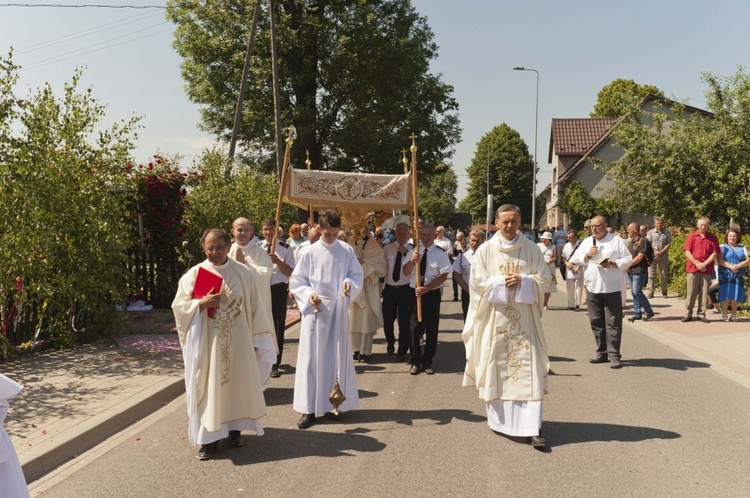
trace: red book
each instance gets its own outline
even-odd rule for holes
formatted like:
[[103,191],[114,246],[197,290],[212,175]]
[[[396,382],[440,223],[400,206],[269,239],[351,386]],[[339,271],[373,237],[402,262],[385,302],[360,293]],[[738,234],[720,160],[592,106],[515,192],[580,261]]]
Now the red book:
[[[192,295],[192,299],[200,299],[211,293],[216,293],[220,291],[223,280],[221,276],[213,272],[202,267],[199,268]],[[215,308],[208,308],[208,317],[214,318]]]

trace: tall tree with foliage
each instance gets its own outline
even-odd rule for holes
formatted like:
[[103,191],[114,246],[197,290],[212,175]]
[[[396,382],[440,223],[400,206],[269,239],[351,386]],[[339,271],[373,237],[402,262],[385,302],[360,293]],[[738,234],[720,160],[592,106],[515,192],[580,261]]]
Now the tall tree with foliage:
[[750,176],[750,131],[750,78],[742,67],[735,75],[724,77],[706,73],[702,77],[709,86],[706,96],[709,108],[715,114],[690,113],[678,104],[672,110],[664,108],[648,115],[633,116],[614,132],[616,143],[626,151],[623,157],[607,168],[617,184],[612,194],[625,210],[663,215],[670,223],[692,226],[697,216],[707,216],[723,225],[731,219],[746,225],[750,217],[750,188],[747,180]]
[[531,218],[531,199],[533,175],[533,160],[527,145],[516,130],[503,123],[484,135],[478,143],[471,164],[467,169],[470,180],[467,195],[460,204],[460,210],[471,213],[476,220],[485,220],[487,205],[487,184],[489,171],[490,192],[493,196],[495,207],[508,203],[520,206],[524,223],[529,223]]
[[[429,63],[437,57],[437,47],[425,18],[419,15],[408,0],[273,0],[277,13],[278,51],[282,122],[295,125],[298,135],[292,151],[292,165],[304,169],[305,151],[309,151],[314,169],[399,173],[398,152],[409,143],[409,134],[420,134],[419,146],[422,165],[437,165],[451,156],[460,134],[454,90],[429,70]],[[182,72],[190,99],[201,106],[203,128],[224,139],[230,136],[254,4],[245,0],[222,0],[214,3],[197,0],[169,0],[167,15],[176,25],[174,47],[183,58]],[[273,102],[268,15],[264,10],[254,46],[240,134],[246,152],[269,171],[273,170],[274,131]]]
[[[265,174],[250,166],[237,162],[232,165],[229,176],[226,175],[227,163],[225,154],[218,149],[205,150],[188,174],[188,183],[191,187],[188,194],[185,215],[185,239],[187,246],[185,267],[191,265],[205,258],[198,240],[205,229],[211,227],[220,227],[227,230],[231,229],[233,220],[239,217],[246,217],[255,224],[259,235],[261,222],[265,219],[275,217],[278,194],[278,185],[273,174]],[[281,224],[287,227],[291,224],[295,211],[294,206],[283,204]]]
[[12,93],[17,78],[16,69],[11,60],[0,57],[0,203],[0,286],[1,298],[7,302],[19,276],[23,283],[24,317],[32,321],[13,342],[29,341],[31,330],[41,322],[40,313],[44,309],[44,330],[58,347],[74,341],[70,324],[70,311],[81,308],[86,310],[89,329],[105,333],[116,323],[114,305],[126,299],[126,250],[131,242],[129,228],[125,213],[127,176],[124,166],[128,161],[137,120],[133,119],[104,128],[105,109],[93,96],[92,89],[79,89],[81,74],[77,72],[59,95],[46,84],[26,98],[19,98]]
[[457,185],[457,177],[451,166],[444,164],[438,164],[430,175],[418,175],[418,190],[419,212],[420,217],[429,220],[437,225],[447,225],[455,212]]
[[619,117],[624,116],[635,109],[636,105],[645,97],[649,95],[664,97],[663,92],[657,87],[653,85],[643,84],[639,84],[631,79],[618,78],[602,88],[597,95],[597,101],[592,112],[590,114],[591,118],[604,117]]

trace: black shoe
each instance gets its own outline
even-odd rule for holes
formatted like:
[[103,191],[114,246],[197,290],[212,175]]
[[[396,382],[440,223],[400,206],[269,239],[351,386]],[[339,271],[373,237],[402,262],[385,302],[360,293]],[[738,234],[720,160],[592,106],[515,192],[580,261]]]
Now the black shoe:
[[277,368],[273,367],[270,376],[272,378],[279,378],[281,375],[280,371]]
[[687,315],[681,319],[681,322],[690,322],[692,320],[692,316],[691,315]]
[[197,456],[198,460],[204,461],[212,459],[215,455],[218,446],[216,442],[215,442],[204,445],[202,445]]
[[648,321],[652,319],[655,316],[652,312],[651,314],[647,314],[644,318],[643,316],[643,321]]
[[613,357],[610,361],[610,368],[615,369],[620,369],[622,366],[620,362],[620,359],[616,357]]
[[639,316],[632,316],[626,319],[632,323],[633,323],[637,320],[639,320],[642,318]]
[[230,446],[237,448],[242,447],[244,443],[241,436],[241,431],[237,430],[230,430],[228,439]]
[[355,362],[359,361],[360,356],[360,352],[359,351],[355,351],[353,355],[353,359]]
[[392,355],[395,353],[395,348],[393,345],[389,345],[387,348],[387,355],[391,356]]
[[396,356],[396,362],[400,363],[405,361],[405,355],[404,355],[400,353]]
[[664,299],[668,298],[668,294],[667,293],[663,293],[662,296]]
[[370,359],[370,356],[361,354],[359,357],[359,362],[362,363],[366,364],[369,363]]
[[708,319],[707,319],[705,315],[698,317],[698,320],[704,323],[709,323],[712,322]]
[[341,415],[340,413],[326,412],[324,415],[326,418],[332,421],[340,421],[341,419]]
[[547,446],[546,440],[543,436],[539,435],[535,436],[532,436],[528,439],[532,447],[537,448],[543,448]]
[[608,358],[607,355],[602,355],[600,354],[593,358],[589,359],[589,362],[595,364],[604,363],[608,362]]
[[313,426],[316,420],[315,414],[303,414],[300,418],[297,423],[299,429],[306,429]]

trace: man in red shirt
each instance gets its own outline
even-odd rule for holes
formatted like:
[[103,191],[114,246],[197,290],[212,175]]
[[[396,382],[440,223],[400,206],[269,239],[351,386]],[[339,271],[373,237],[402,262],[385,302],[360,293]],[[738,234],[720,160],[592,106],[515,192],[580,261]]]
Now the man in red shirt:
[[708,290],[714,271],[714,262],[719,252],[719,245],[717,237],[708,231],[709,227],[709,220],[703,216],[697,223],[698,229],[688,236],[683,246],[686,258],[687,286],[687,301],[686,305],[687,313],[681,322],[688,322],[692,320],[692,314],[696,298],[700,293],[697,315],[699,320],[705,323],[709,322],[705,314],[705,306]]

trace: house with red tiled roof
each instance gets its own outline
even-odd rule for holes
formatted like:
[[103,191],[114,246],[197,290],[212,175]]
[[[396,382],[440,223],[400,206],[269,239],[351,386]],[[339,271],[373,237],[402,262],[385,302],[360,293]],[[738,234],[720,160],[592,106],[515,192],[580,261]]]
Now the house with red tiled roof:
[[[548,160],[552,167],[551,184],[544,191],[547,199],[546,218],[542,217],[541,224],[551,227],[560,224],[568,226],[570,218],[556,205],[567,184],[574,180],[579,181],[593,198],[602,198],[615,186],[613,180],[601,169],[594,167],[599,163],[612,164],[623,156],[623,150],[615,145],[612,133],[624,118],[579,118],[565,119],[553,118],[552,123]],[[644,125],[650,125],[650,115],[656,113],[665,113],[674,118],[672,107],[678,103],[670,100],[653,96],[646,96],[640,103]],[[683,108],[683,116],[687,117],[695,113],[711,116],[708,111],[682,104],[678,104]],[[622,212],[615,220],[610,220],[610,224],[619,225],[625,220],[636,219],[640,221],[651,221]]]
[[560,178],[567,174],[618,120],[618,118],[553,118],[552,123],[548,161],[552,166],[552,175],[549,193],[547,199],[546,220],[542,220],[542,226],[554,227],[561,223],[567,227],[568,223],[567,215],[556,206],[564,187],[564,182],[560,182]]

